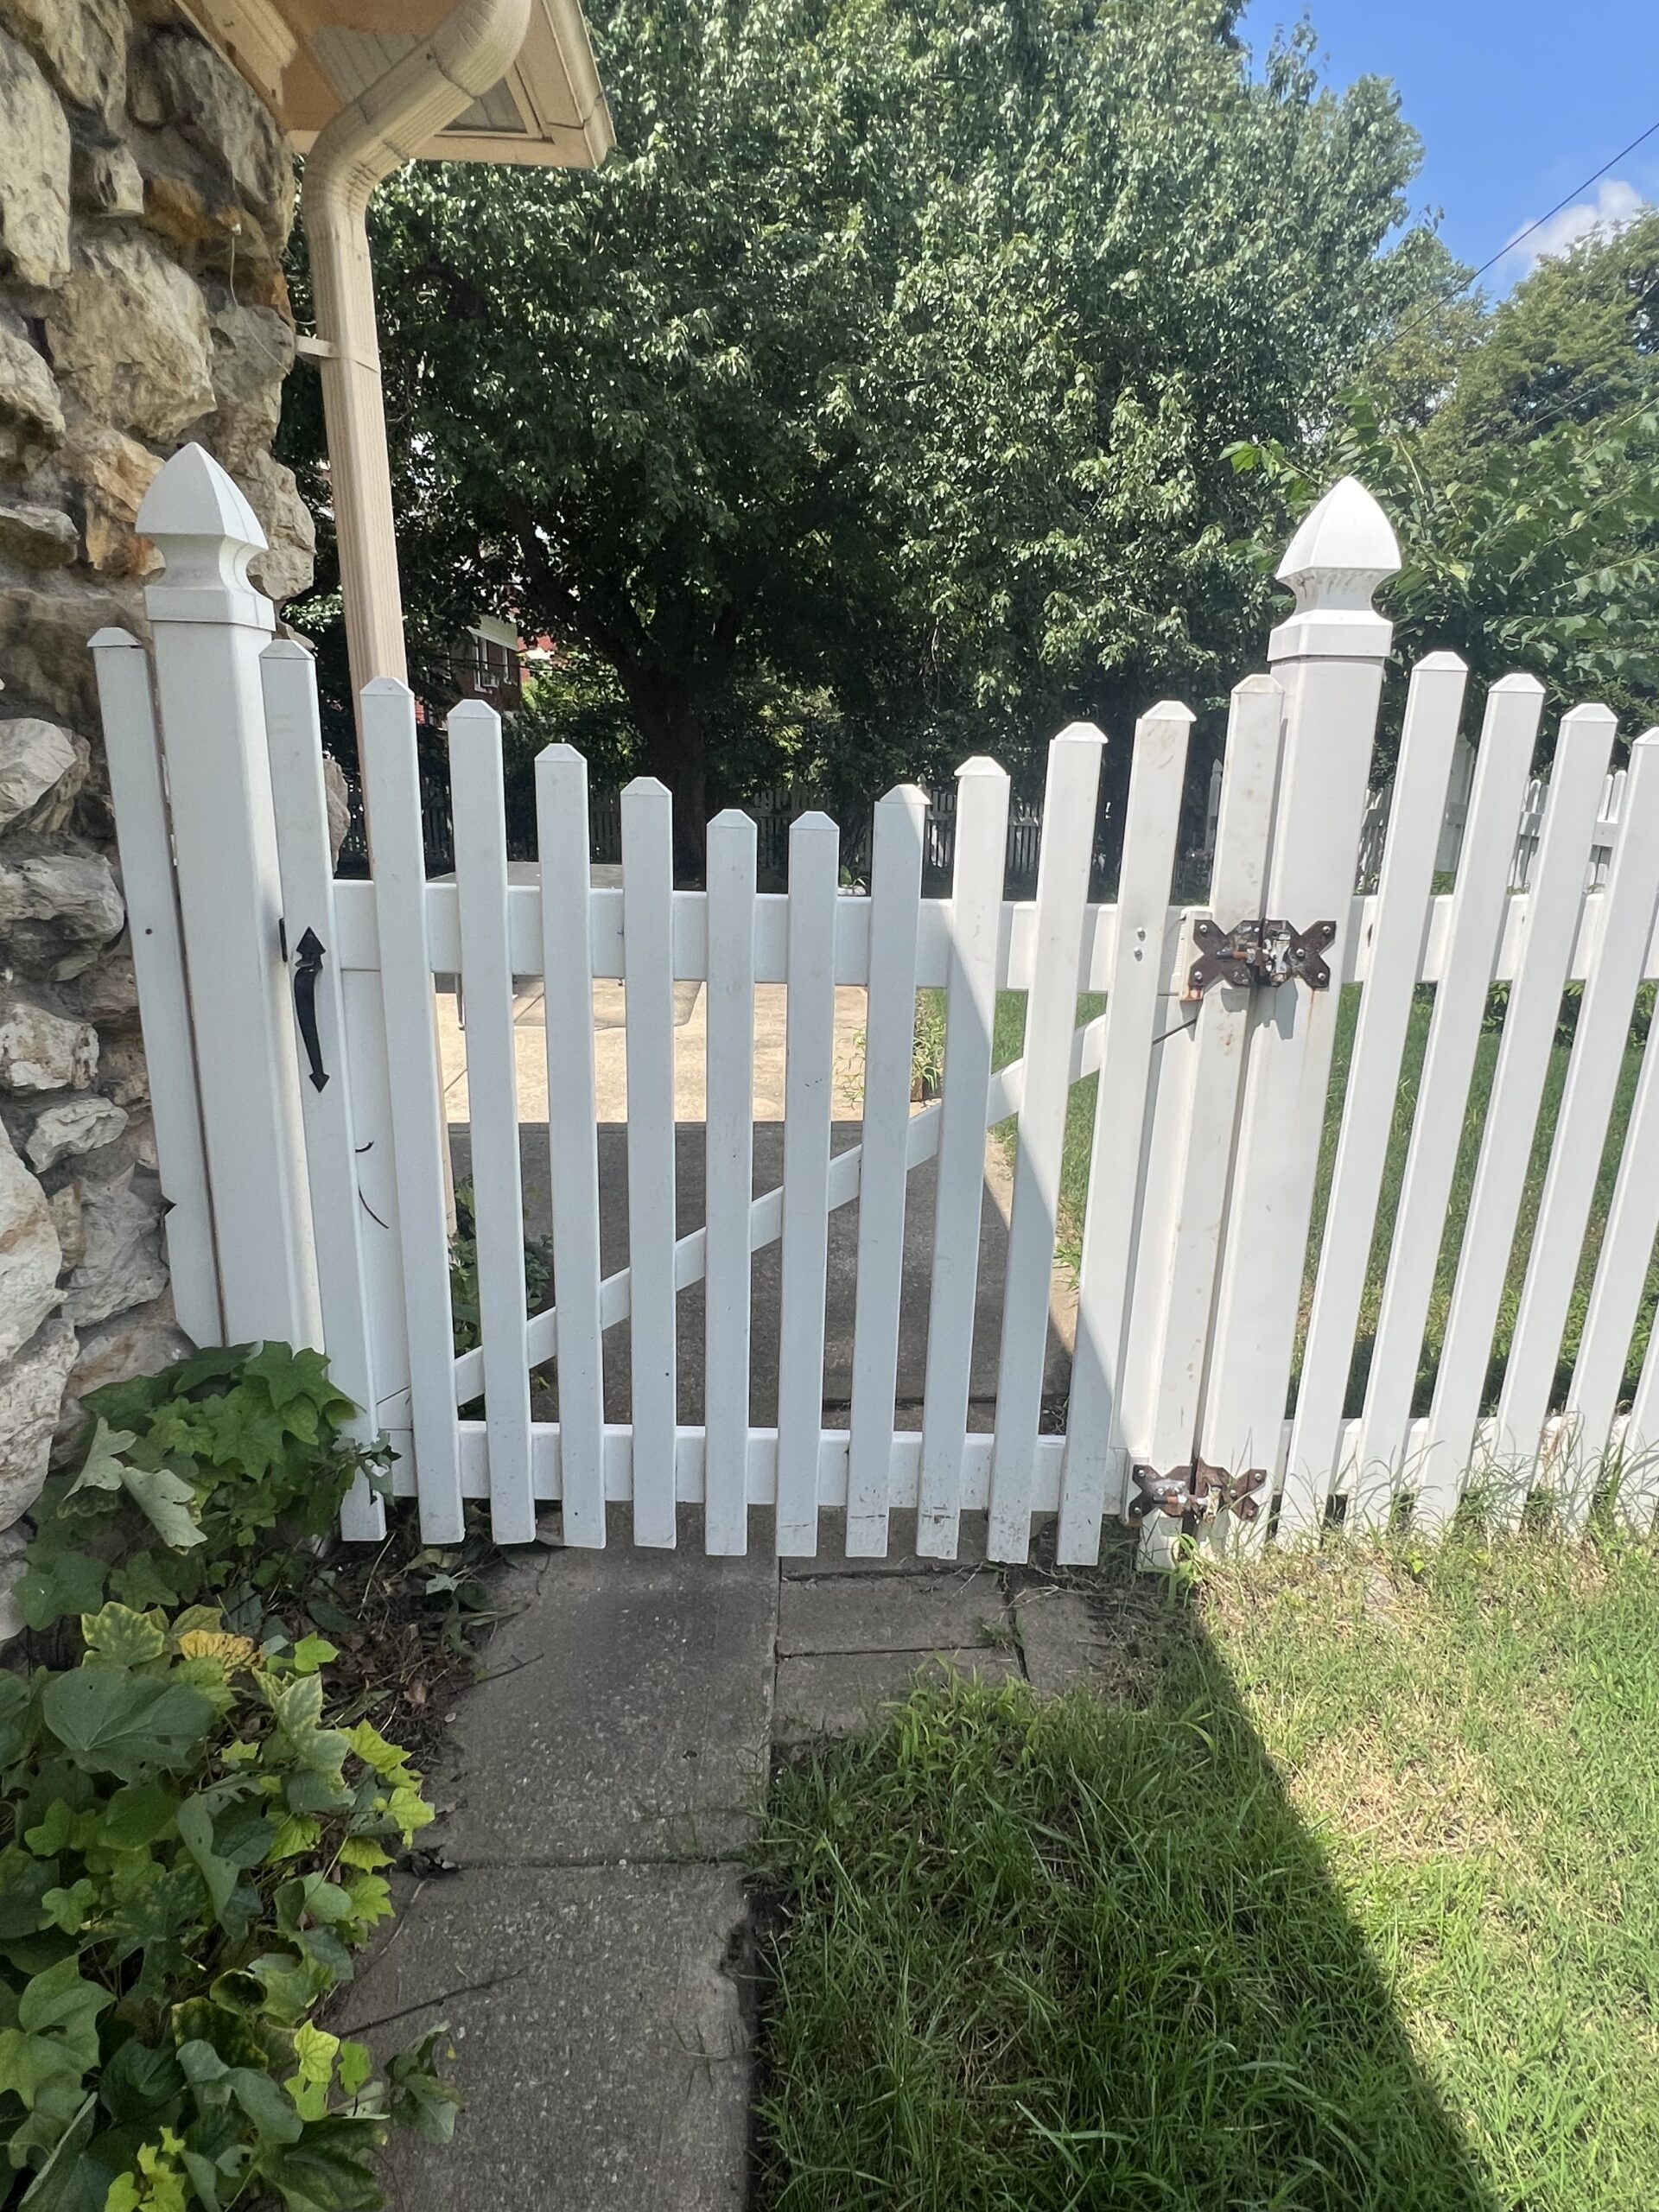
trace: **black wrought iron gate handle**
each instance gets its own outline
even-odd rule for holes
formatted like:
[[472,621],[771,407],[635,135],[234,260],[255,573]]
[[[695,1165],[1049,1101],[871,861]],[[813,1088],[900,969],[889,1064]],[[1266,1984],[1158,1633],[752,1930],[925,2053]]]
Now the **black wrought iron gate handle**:
[[327,949],[308,925],[295,949],[293,993],[296,1020],[309,1065],[310,1081],[320,1091],[330,1079],[323,1065],[315,1004],[317,982]]

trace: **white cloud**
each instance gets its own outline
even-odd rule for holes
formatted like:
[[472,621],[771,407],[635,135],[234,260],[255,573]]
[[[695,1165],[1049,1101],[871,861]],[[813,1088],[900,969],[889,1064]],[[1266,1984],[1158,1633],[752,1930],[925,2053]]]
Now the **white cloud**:
[[1576,203],[1557,212],[1535,230],[1518,230],[1511,242],[1514,249],[1499,265],[1499,276],[1511,283],[1530,274],[1541,260],[1562,254],[1582,239],[1593,235],[1611,235],[1631,222],[1649,204],[1642,192],[1628,181],[1610,177],[1599,183],[1593,199]]

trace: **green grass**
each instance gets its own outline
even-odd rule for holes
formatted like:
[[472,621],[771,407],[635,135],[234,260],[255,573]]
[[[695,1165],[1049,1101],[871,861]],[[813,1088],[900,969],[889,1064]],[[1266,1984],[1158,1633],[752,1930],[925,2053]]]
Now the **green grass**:
[[1224,2212],[1648,2212],[1659,2196],[1659,1554],[1649,1542],[1567,1546],[1546,1534],[1487,1541],[1465,1529],[1426,1558],[1339,1544],[1205,1572],[1187,1603],[1154,1578],[1103,1571],[1093,1599],[1102,1681],[1128,1693],[1036,1705],[1029,1693],[956,1684],[919,1692],[869,1739],[816,1747],[777,1777],[759,1870],[776,1904],[762,2033],[755,2203],[779,2212],[1137,2212],[1151,2207]]
[[[1418,990],[1412,1008],[1346,1403],[1350,1414],[1360,1412],[1433,1005],[1432,990]],[[1427,1412],[1443,1336],[1499,1047],[1500,1032],[1493,1026],[1479,1037],[1456,1173],[1423,1344],[1414,1412]],[[1645,1017],[1627,1048],[1585,1243],[1579,1262],[1552,1403],[1560,1403],[1576,1354],[1641,1063]],[[1564,1039],[1552,1052],[1519,1222],[1494,1338],[1484,1403],[1494,1404],[1512,1333],[1570,1052]],[[1358,1013],[1360,990],[1351,986],[1342,996],[1304,1282],[1295,1368],[1300,1367]],[[1075,1268],[1080,1251],[1098,1079],[1091,1075],[1073,1086],[1069,1104],[1062,1171],[1058,1253],[1062,1264]],[[1025,993],[999,993],[993,1030],[995,1066],[1019,1058],[1023,1046]],[[1658,1268],[1650,1271],[1628,1358],[1622,1397],[1634,1391],[1659,1299]],[[1077,1001],[1080,1025],[1103,1010],[1104,996],[1090,994]],[[997,1132],[1011,1150],[1015,1124],[1009,1120]]]

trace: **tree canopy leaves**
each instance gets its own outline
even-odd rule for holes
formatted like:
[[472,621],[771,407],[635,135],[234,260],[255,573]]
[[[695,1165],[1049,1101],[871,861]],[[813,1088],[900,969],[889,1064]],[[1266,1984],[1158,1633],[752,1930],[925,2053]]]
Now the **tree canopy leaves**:
[[[1320,88],[1302,32],[1252,77],[1223,0],[715,0],[698,10],[604,0],[589,10],[620,144],[599,174],[417,165],[381,190],[372,219],[406,595],[416,632],[437,640],[486,605],[570,645],[621,709],[620,752],[670,782],[686,823],[762,767],[865,786],[973,748],[1019,763],[1071,714],[1122,723],[1160,690],[1212,702],[1259,653],[1268,595],[1245,542],[1277,518],[1277,486],[1227,468],[1220,456],[1240,439],[1292,442],[1329,416],[1338,391],[1440,268],[1415,232],[1390,250],[1417,151],[1389,86],[1365,79],[1338,98]],[[302,392],[286,426],[290,458],[319,453]],[[774,712],[772,745],[753,741],[780,687],[809,710]]]

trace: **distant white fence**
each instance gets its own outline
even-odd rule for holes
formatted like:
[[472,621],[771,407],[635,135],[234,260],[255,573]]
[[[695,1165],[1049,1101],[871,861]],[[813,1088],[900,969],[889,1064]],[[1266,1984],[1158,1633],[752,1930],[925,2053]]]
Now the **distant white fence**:
[[[193,448],[162,469],[138,519],[168,563],[150,593],[161,750],[142,649],[118,632],[95,640],[126,880],[148,935],[138,964],[181,1304],[199,1332],[322,1342],[435,1542],[454,1541],[475,1498],[501,1541],[527,1541],[539,1506],[561,1502],[567,1541],[602,1545],[608,1504],[628,1503],[635,1542],[673,1544],[677,1506],[700,1505],[708,1549],[742,1552],[762,1511],[779,1552],[813,1554],[823,1508],[844,1508],[849,1551],[884,1553],[893,1510],[915,1508],[920,1550],[953,1556],[963,1511],[987,1511],[992,1557],[1024,1559],[1037,1516],[1056,1515],[1061,1560],[1094,1558],[1108,1516],[1239,1542],[1408,1509],[1426,1529],[1443,1522],[1473,1472],[1505,1471],[1514,1512],[1537,1482],[1577,1523],[1611,1451],[1623,1454],[1622,1510],[1649,1518],[1659,1444],[1659,1363],[1649,1352],[1628,1412],[1619,1402],[1659,1222],[1659,1052],[1645,1055],[1568,1387],[1553,1385],[1640,981],[1659,971],[1659,735],[1638,740],[1616,793],[1607,781],[1614,718],[1591,706],[1564,716],[1535,826],[1524,811],[1542,692],[1523,677],[1492,687],[1477,752],[1459,751],[1464,665],[1436,653],[1414,671],[1375,888],[1359,893],[1372,739],[1390,632],[1369,595],[1398,561],[1387,520],[1357,483],[1338,485],[1300,530],[1281,571],[1297,603],[1232,699],[1207,906],[1171,903],[1192,715],[1165,702],[1135,726],[1116,899],[1090,897],[1103,735],[1077,724],[1050,747],[1035,899],[1005,900],[1009,779],[987,760],[959,772],[950,896],[924,899],[925,796],[901,786],[876,806],[869,897],[839,897],[836,825],[809,813],[790,829],[787,893],[757,892],[755,825],[733,812],[709,824],[706,889],[674,888],[669,794],[644,779],[621,796],[621,887],[592,885],[586,763],[560,745],[537,760],[538,878],[509,877],[498,719],[474,702],[449,717],[455,880],[426,880],[412,697],[377,682],[362,700],[372,878],[337,881],[328,855],[313,665],[245,582],[259,527],[222,471]],[[458,1355],[452,1328],[434,978],[464,983],[482,1344]],[[514,993],[540,980],[556,1305],[527,1313]],[[1071,1085],[1098,1076],[1065,1428],[1045,1416],[1044,1367]],[[594,1047],[594,979],[626,982],[628,1264],[601,1269]],[[993,1428],[967,1419],[988,1128],[1018,1116]],[[1413,1401],[1492,982],[1510,987],[1427,1412]],[[1502,1384],[1489,1405],[1486,1377],[1567,981],[1586,983]],[[925,1161],[937,1177],[922,1427],[897,1425],[895,1372],[909,1178]],[[686,979],[708,991],[704,1220],[677,1221],[673,987]],[[1421,984],[1434,991],[1360,1411],[1346,1407],[1413,1011]],[[754,986],[788,987],[782,1180],[753,1192]],[[823,1405],[828,1224],[858,1205],[850,1418],[828,1423]],[[868,992],[861,1141],[831,1153],[835,995]],[[753,1254],[781,1243],[776,1424],[751,1424]],[[944,1098],[911,1111],[912,1042],[918,988],[947,995]],[[1361,994],[1314,1265],[1304,1279],[1344,987]],[[705,1284],[704,1423],[680,1421],[677,1294]],[[631,1346],[628,1419],[606,1421],[601,1350],[623,1327]],[[995,993],[1026,993],[1021,1057],[992,1071]],[[531,1372],[552,1368],[559,1418],[532,1417]],[[381,1510],[365,1490],[347,1503],[347,1533],[376,1533]],[[1438,893],[1449,822],[1459,834],[1453,888]],[[1529,840],[1523,892],[1511,885],[1517,823]],[[1083,991],[1105,994],[1104,1013],[1077,1023]]]

